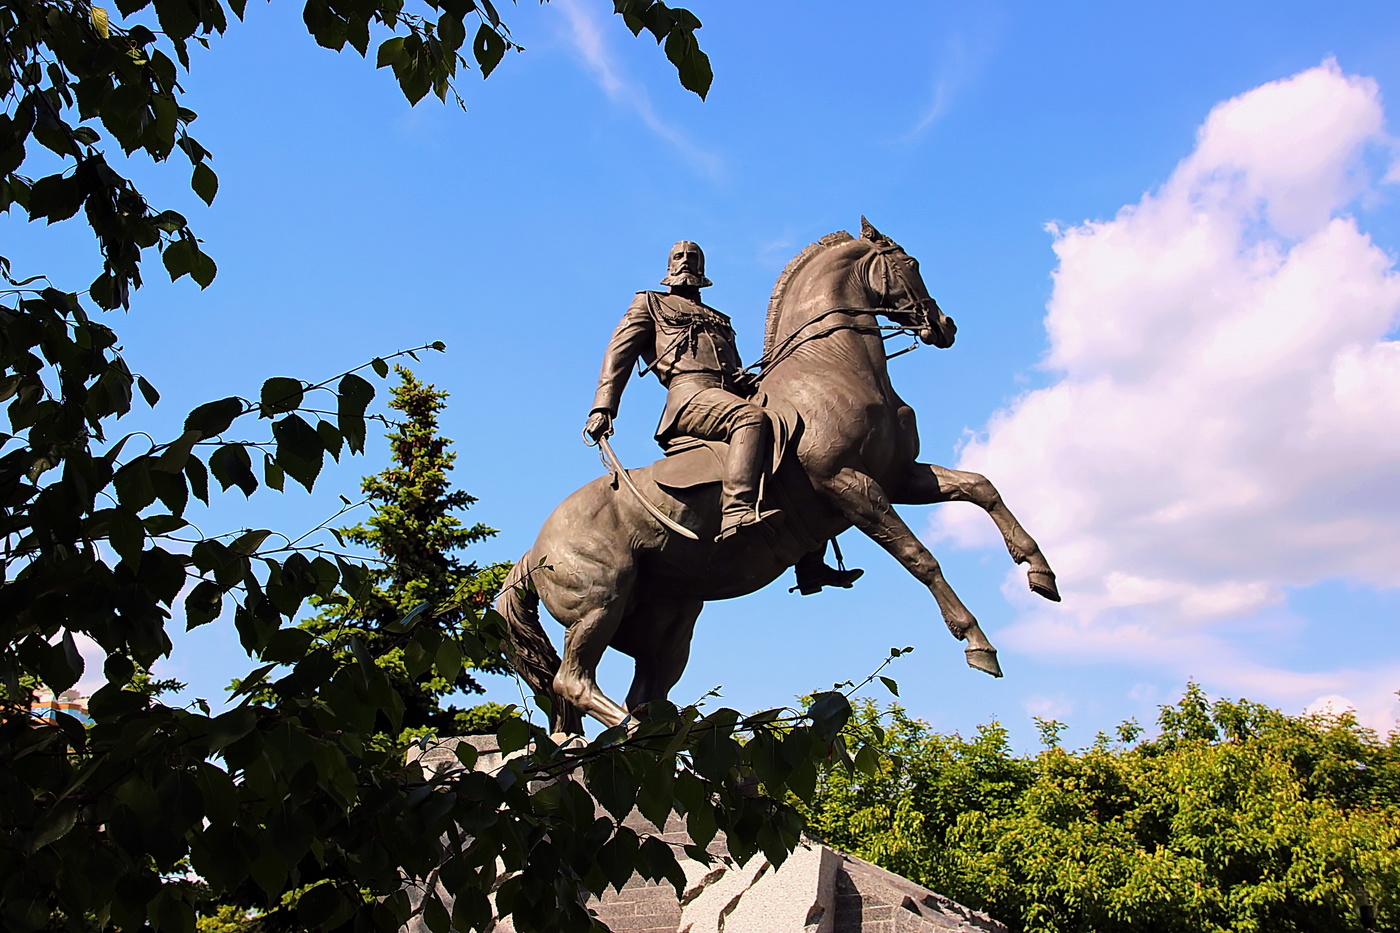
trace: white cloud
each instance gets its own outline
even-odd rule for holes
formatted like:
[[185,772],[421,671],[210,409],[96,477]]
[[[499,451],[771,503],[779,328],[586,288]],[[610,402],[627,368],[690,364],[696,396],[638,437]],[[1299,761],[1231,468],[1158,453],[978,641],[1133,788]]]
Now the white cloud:
[[[1039,541],[1058,572],[1065,603],[1034,605],[1014,583],[1022,613],[1003,641],[1022,650],[1137,665],[1200,677],[1207,687],[1300,706],[1321,698],[1352,704],[1375,724],[1389,724],[1400,710],[1391,694],[1400,684],[1400,645],[1356,645],[1351,668],[1299,673],[1268,661],[1274,642],[1298,624],[1281,608],[1289,589],[1338,578],[1378,588],[1400,587],[1400,343],[1390,337],[1400,318],[1400,280],[1394,258],[1376,246],[1345,211],[1374,188],[1367,152],[1390,145],[1376,83],[1345,74],[1332,61],[1217,105],[1198,132],[1196,147],[1163,185],[1108,220],[1051,229],[1059,263],[1046,319],[1053,384],[1017,398],[963,446],[959,466],[988,474]],[[986,518],[951,508],[936,515],[934,535],[968,547],[989,544]],[[1329,620],[1331,639],[1347,640],[1343,621]]]
[[609,99],[632,110],[649,130],[672,146],[695,170],[714,179],[721,173],[720,158],[698,145],[681,131],[658,115],[645,89],[629,79],[609,47],[602,26],[592,8],[577,0],[556,0],[556,4],[564,13],[569,25],[568,38],[582,62]]
[[979,78],[993,52],[999,36],[1002,18],[994,9],[978,7],[973,20],[957,31],[951,33],[933,57],[936,67],[927,104],[920,112],[908,131],[899,138],[905,142],[917,139],[938,122],[950,111],[957,96]]
[[1075,710],[1076,704],[1074,700],[1062,693],[1057,693],[1052,695],[1038,694],[1029,697],[1023,702],[1023,706],[1029,716],[1043,719],[1064,721],[1068,720]]

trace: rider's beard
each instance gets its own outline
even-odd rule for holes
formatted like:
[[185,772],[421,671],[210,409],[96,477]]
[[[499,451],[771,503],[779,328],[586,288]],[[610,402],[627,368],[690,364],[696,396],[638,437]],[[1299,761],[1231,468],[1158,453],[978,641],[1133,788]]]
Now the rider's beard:
[[667,286],[680,286],[707,287],[712,284],[706,277],[690,272],[683,271],[668,274],[660,283]]

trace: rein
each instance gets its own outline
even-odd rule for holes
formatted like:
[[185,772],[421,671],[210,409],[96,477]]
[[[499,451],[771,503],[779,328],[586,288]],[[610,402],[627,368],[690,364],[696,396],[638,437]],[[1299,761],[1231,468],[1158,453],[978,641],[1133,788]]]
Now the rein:
[[[814,333],[804,334],[807,329],[828,316],[839,314],[869,314],[873,315],[918,314],[923,316],[925,327],[929,326],[927,303],[931,303],[931,299],[914,299],[909,306],[900,308],[832,308],[818,314],[803,324],[779,344],[745,369],[758,370],[757,379],[761,380],[771,368],[789,357],[798,349],[807,343],[844,330],[879,335],[883,341],[905,333],[915,338],[911,346],[884,357],[887,361],[919,348],[918,331],[906,325],[867,325],[850,322],[838,323]],[[887,296],[892,275],[891,262],[887,259],[880,265],[884,282],[881,293]],[[883,257],[899,247],[876,247],[871,258]],[[906,293],[913,293],[906,276],[899,271]]]
[[806,329],[826,317],[837,314],[873,314],[903,313],[899,310],[879,308],[832,308],[821,313],[806,322],[775,348],[745,369],[758,371],[758,379],[762,379],[771,368],[789,357],[800,348],[808,343],[845,330],[868,334],[880,335],[883,341],[904,333],[916,337],[915,344],[909,348],[886,356],[887,361],[918,347],[917,332],[903,325],[870,325],[851,322],[840,322],[813,333],[804,333]]

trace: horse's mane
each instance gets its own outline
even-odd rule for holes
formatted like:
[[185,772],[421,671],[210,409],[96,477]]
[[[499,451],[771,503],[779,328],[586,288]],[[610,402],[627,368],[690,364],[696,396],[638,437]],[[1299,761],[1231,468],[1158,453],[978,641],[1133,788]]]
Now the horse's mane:
[[847,231],[838,231],[822,237],[816,242],[810,244],[788,263],[778,278],[771,296],[767,315],[764,348],[765,356],[772,350],[775,339],[779,314],[779,308],[793,277],[801,269],[814,257],[832,246],[856,239]]

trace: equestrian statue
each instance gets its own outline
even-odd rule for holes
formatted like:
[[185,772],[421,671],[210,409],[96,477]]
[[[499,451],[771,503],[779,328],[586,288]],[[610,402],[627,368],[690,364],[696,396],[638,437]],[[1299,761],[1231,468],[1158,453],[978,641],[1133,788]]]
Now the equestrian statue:
[[[536,693],[550,700],[554,731],[578,733],[584,713],[611,727],[651,700],[664,699],[686,668],[695,623],[705,602],[753,593],[795,566],[800,592],[851,586],[862,571],[826,566],[826,543],[853,525],[885,548],[931,591],[952,634],[965,642],[968,665],[1000,678],[996,650],[944,578],[938,563],[891,506],[968,500],[982,507],[997,525],[1014,562],[1027,564],[1031,591],[1058,602],[1055,576],[1036,543],[1002,502],[993,484],[979,474],[916,462],[919,446],[914,413],[892,388],[884,340],[904,332],[941,349],[952,345],[957,328],[929,295],[915,259],[862,218],[861,236],[834,232],[803,250],[781,273],[769,303],[763,355],[752,374],[742,366],[729,317],[700,301],[700,290],[708,285],[701,248],[686,240],[671,249],[664,292],[639,291],[608,344],[584,439],[601,447],[611,472],[574,492],[547,519],[532,547],[509,572],[495,606],[507,622],[510,660]],[[655,374],[668,391],[656,438],[667,455],[645,468],[624,470],[607,442],[632,367]],[[636,672],[624,706],[602,693],[595,671],[608,646],[633,657]],[[540,625],[539,603],[566,629],[562,660]]]

